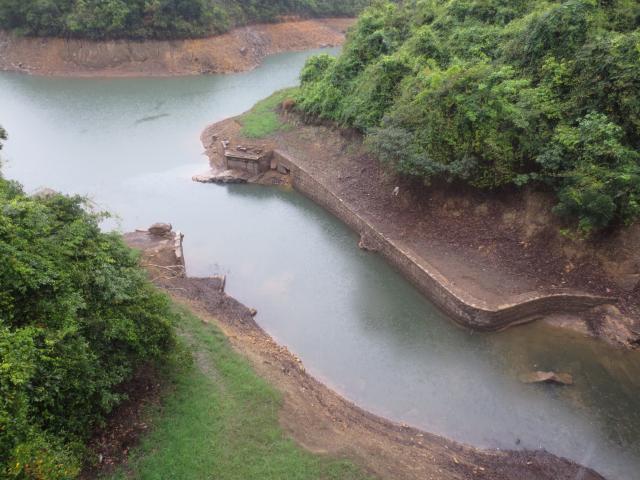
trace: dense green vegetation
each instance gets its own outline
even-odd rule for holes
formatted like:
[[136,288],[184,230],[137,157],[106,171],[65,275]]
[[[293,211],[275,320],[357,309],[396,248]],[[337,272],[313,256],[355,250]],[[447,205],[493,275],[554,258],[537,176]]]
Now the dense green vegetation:
[[263,380],[256,376],[246,361],[233,351],[223,334],[216,328],[185,312],[180,312],[181,317],[176,326],[180,340],[198,361],[191,363],[183,362],[182,368],[173,373],[173,386],[160,408],[150,412],[152,431],[132,454],[129,462],[110,478],[115,479],[167,479],[194,480],[207,478],[232,480],[259,479],[281,479],[294,480],[317,479],[353,480],[369,478],[350,463],[307,453],[285,436],[279,424],[278,415],[282,397]]
[[16,30],[27,35],[76,37],[96,39],[113,38],[175,38],[196,37],[222,33],[235,26],[258,22],[271,22],[284,15],[307,16],[354,16],[369,0],[0,0],[0,28]]
[[299,107],[308,114],[332,120],[365,131],[371,149],[400,172],[424,179],[460,182],[484,189],[532,184],[552,189],[558,195],[557,213],[577,222],[581,230],[587,232],[633,222],[640,214],[640,2],[633,0],[447,0],[412,0],[399,5],[381,0],[363,12],[339,59],[323,55],[310,59],[303,70]]
[[76,477],[82,462],[83,444],[89,434],[123,398],[120,386],[132,377],[140,366],[160,363],[172,349],[174,338],[170,322],[173,315],[167,299],[153,288],[138,265],[136,254],[124,245],[119,235],[102,233],[98,226],[101,216],[88,212],[82,199],[55,194],[27,197],[19,185],[0,177],[0,478],[56,480]]

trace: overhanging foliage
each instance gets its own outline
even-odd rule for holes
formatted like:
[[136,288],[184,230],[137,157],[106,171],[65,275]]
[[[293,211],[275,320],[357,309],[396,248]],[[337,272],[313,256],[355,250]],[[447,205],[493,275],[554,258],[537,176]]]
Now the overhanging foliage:
[[634,0],[577,0],[559,1],[537,0],[414,0],[397,4],[380,0],[364,12],[349,37],[343,53],[337,60],[324,55],[310,59],[302,73],[302,87],[298,104],[305,112],[365,131],[371,149],[400,172],[423,178],[462,182],[484,189],[531,183],[549,184],[558,194],[557,212],[577,221],[583,232],[633,222],[640,214],[640,4]]

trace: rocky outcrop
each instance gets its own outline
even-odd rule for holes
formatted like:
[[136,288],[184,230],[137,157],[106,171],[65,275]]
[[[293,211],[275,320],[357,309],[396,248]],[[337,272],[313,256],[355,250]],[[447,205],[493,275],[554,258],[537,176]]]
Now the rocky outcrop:
[[256,67],[266,55],[288,51],[297,51],[343,44],[345,31],[354,21],[350,19],[319,19],[276,24],[254,25],[233,30],[225,34],[209,38],[167,41],[129,41],[125,40],[95,41],[72,39],[23,37],[0,31],[0,70],[15,71],[39,75],[62,76],[177,76],[235,72],[246,71]]

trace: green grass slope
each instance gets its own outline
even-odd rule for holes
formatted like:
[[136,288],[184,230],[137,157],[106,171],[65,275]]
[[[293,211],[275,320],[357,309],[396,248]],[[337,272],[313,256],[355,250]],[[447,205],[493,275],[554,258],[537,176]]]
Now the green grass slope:
[[183,347],[192,361],[183,362],[182,367],[172,372],[173,388],[158,410],[151,412],[153,429],[133,453],[128,463],[108,478],[112,480],[158,480],[165,479],[196,480],[213,479],[220,480],[273,479],[302,480],[313,479],[357,480],[370,478],[350,463],[307,453],[286,438],[278,422],[281,399],[279,393],[256,375],[246,361],[233,351],[222,333],[217,328],[182,310],[176,328]]
[[297,92],[297,88],[291,88],[278,91],[255,104],[250,110],[239,117],[238,121],[242,127],[240,134],[247,138],[263,138],[286,127],[280,119],[277,110],[284,100],[292,97]]

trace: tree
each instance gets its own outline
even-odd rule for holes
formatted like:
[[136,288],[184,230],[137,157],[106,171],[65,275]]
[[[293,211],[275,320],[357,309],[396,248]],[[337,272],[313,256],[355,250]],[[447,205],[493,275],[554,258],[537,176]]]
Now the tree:
[[638,173],[640,141],[640,3],[625,1],[566,0],[558,2],[515,0],[418,0],[409,2],[378,1],[361,15],[339,58],[330,62],[322,57],[309,59],[301,77],[301,87],[297,104],[304,112],[362,130],[373,153],[403,174],[414,176],[427,182],[435,178],[485,189],[531,184],[551,186],[559,196],[556,211],[587,232],[632,222],[638,218]]
[[[137,369],[146,364],[158,364],[173,347],[172,312],[168,300],[151,286],[134,252],[125,246],[118,234],[101,232],[99,224],[103,216],[86,211],[83,198],[58,195],[26,196],[18,184],[0,177],[0,478],[56,480],[76,477],[81,465],[83,443],[94,428],[102,423],[106,415],[125,398],[118,387],[133,376]],[[0,136],[7,138],[3,129]]]
[[72,0],[0,0],[0,28],[15,30],[26,35],[72,37],[98,39],[111,38],[131,38],[140,39],[151,38],[164,39],[198,37],[222,33],[235,26],[255,22],[266,22],[277,21],[280,15],[293,15],[319,17],[332,15],[343,16],[354,15],[366,4],[367,0]]

